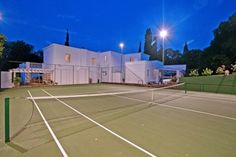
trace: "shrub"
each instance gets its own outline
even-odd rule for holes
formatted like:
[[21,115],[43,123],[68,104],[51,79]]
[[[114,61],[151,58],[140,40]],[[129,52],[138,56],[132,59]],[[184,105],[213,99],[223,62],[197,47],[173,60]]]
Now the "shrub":
[[20,83],[21,82],[21,78],[19,77],[15,77],[14,79],[14,83]]
[[229,70],[225,70],[225,76],[228,76],[230,74]]
[[192,69],[189,74],[189,76],[191,76],[195,77],[199,76],[198,70],[196,69]]
[[225,65],[221,65],[221,66],[223,70],[224,72],[226,68],[226,66]]
[[177,82],[177,77],[175,76],[174,75],[171,79],[172,82]]
[[208,76],[212,75],[213,71],[211,69],[207,68],[205,70],[204,68],[201,74],[204,76]]
[[236,72],[236,61],[234,65],[232,63],[231,66],[231,70],[234,72]]
[[224,74],[224,69],[222,67],[218,67],[216,71],[217,74]]
[[19,77],[15,77],[13,82],[15,86],[19,86],[21,81],[21,78]]

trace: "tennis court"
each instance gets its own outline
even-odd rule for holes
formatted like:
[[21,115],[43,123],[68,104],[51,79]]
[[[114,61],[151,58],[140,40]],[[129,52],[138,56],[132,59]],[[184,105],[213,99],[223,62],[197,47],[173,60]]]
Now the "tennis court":
[[10,157],[21,156],[28,157],[32,156],[37,157],[41,156],[98,157],[146,157],[144,156],[170,157],[235,157],[236,153],[236,95],[215,94],[186,91],[182,90],[184,85],[176,85],[166,88],[156,88],[107,84],[98,84],[94,85],[62,86],[23,88],[6,90],[1,92],[1,99],[4,100],[4,97],[10,97],[10,128],[11,142],[7,144],[4,143],[4,109],[3,102],[0,111],[1,116],[0,157]]

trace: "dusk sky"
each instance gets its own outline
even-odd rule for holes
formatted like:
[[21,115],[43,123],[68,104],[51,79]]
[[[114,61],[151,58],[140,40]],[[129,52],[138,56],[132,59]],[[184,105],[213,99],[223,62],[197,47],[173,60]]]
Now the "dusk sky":
[[164,26],[169,30],[169,36],[165,46],[182,51],[184,42],[189,41],[189,48],[204,48],[208,46],[213,37],[212,31],[218,26],[220,22],[227,20],[236,10],[236,0],[146,0],[66,0],[40,0],[36,1],[32,0],[0,0],[0,16],[2,19],[0,22],[0,32],[7,36],[9,41],[22,40],[33,45],[36,50],[41,49],[52,43],[59,43],[64,44],[65,38],[65,32],[68,27],[70,34],[70,45],[76,47],[81,47],[98,51],[111,50],[120,51],[118,46],[121,41],[125,43],[124,52],[134,52],[138,50],[139,41],[142,41],[142,47],[144,44],[144,37],[146,29],[150,27],[153,31],[153,35],[158,35],[158,29],[162,27],[163,16],[164,18]]

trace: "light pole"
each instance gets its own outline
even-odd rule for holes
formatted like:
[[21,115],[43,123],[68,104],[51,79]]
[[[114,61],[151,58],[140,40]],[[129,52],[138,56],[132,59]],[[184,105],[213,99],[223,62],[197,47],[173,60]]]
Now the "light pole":
[[119,45],[119,46],[121,50],[121,80],[123,83],[123,54],[124,44],[122,41]]
[[164,61],[165,57],[163,56],[165,56],[164,51],[164,41],[168,34],[167,30],[163,29],[159,32],[159,34],[162,39],[162,61],[164,66]]
[[123,53],[124,43],[121,42],[119,45],[119,46],[121,50],[122,55]]

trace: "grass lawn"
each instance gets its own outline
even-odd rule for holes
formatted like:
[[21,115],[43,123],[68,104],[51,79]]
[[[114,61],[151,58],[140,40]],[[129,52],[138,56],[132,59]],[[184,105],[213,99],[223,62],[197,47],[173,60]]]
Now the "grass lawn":
[[209,76],[191,77],[187,77],[181,78],[181,82],[185,82],[187,90],[197,91],[210,92],[217,93],[236,94],[236,75],[222,76],[224,75],[212,75],[214,76]]

